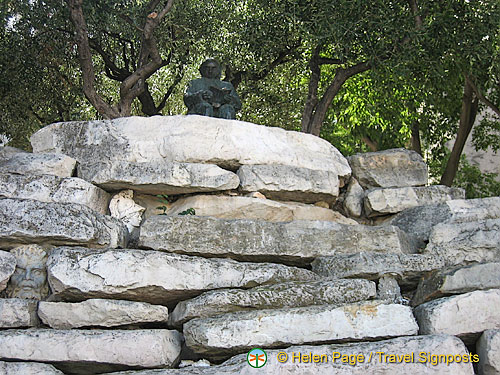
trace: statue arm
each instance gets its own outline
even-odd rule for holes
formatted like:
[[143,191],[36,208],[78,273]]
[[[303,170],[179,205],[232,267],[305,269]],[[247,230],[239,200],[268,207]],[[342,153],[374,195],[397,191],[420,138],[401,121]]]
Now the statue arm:
[[240,99],[237,93],[232,85],[230,86],[231,92],[226,96],[228,96],[230,100],[228,104],[232,105],[236,111],[238,111],[242,108],[242,104]]

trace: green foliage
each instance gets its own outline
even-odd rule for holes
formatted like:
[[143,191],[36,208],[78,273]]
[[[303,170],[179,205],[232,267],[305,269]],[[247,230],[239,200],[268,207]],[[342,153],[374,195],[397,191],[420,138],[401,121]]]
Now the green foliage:
[[155,208],[163,211],[158,215],[167,215],[166,210],[167,212],[168,206],[169,203],[170,205],[171,199],[168,195],[162,194],[156,195],[156,196],[161,204],[162,203],[164,204]]
[[500,183],[498,180],[498,174],[492,173],[483,173],[475,166],[468,163],[465,157],[462,157],[457,175],[454,182],[454,186],[465,189],[467,199],[488,197],[495,196],[500,196]]
[[188,215],[196,215],[195,209],[193,208],[189,208],[184,211],[181,212],[177,215],[183,215],[181,216]]

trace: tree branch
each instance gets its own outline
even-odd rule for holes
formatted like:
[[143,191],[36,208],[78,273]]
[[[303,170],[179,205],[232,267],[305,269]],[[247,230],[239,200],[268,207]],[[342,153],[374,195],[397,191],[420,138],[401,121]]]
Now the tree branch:
[[466,80],[478,98],[492,110],[500,117],[500,109],[493,103],[485,97],[475,84],[472,78],[468,75],[466,75]]

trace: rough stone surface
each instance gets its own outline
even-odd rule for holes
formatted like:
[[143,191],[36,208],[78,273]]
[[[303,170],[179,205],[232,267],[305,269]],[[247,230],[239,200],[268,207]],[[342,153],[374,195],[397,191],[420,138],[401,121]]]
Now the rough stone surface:
[[5,251],[0,251],[0,291],[4,290],[7,286],[8,281],[14,272],[16,267],[16,261],[15,256]]
[[141,302],[135,302],[120,300],[90,299],[79,303],[47,302],[43,301],[39,303],[38,314],[43,323],[55,329],[69,329],[73,328],[98,326],[103,327],[111,327],[125,325],[151,323],[166,323],[168,320],[168,309],[163,306],[149,304]]
[[350,181],[347,190],[346,196],[344,202],[344,208],[349,215],[353,217],[361,217],[363,212],[363,208],[364,190],[354,177]]
[[476,349],[478,353],[480,359],[478,364],[479,370],[479,375],[496,375],[500,374],[500,330],[486,330],[482,335],[476,344]]
[[377,286],[377,299],[387,301],[394,303],[397,303],[403,300],[402,299],[400,288],[398,282],[395,277],[387,275],[383,275],[379,280]]
[[427,165],[419,154],[413,151],[402,149],[393,149],[382,151],[357,154],[347,158],[352,169],[352,173],[362,187],[366,189],[376,187],[395,187],[418,186],[427,184],[428,176]]
[[434,186],[392,188],[372,189],[365,192],[364,203],[365,211],[368,217],[393,214],[400,212],[406,209],[418,206],[440,203],[451,200],[464,198],[465,192],[463,189],[455,188],[439,185],[432,185]]
[[196,352],[211,358],[218,358],[228,355],[245,352],[254,347],[262,348],[311,343],[317,343],[347,341],[413,335],[417,333],[418,328],[409,306],[382,304],[378,302],[365,302],[337,307],[326,305],[274,310],[243,312],[232,313],[210,318],[194,319],[184,325],[184,334],[187,346]]
[[0,172],[4,173],[31,174],[40,175],[42,174],[53,175],[61,177],[71,177],[76,166],[76,160],[66,155],[50,153],[41,154],[21,153],[15,153],[10,155],[7,159],[1,160],[0,158]]
[[413,254],[388,254],[364,252],[360,253],[336,255],[332,257],[318,257],[312,264],[312,270],[322,276],[337,278],[363,278],[375,280],[387,274],[396,276],[401,285],[408,285],[415,286],[422,275],[428,272],[440,269],[445,265],[444,261],[441,257],[433,255]]
[[0,199],[0,247],[9,249],[22,244],[71,245],[85,245],[95,247],[126,247],[128,233],[126,228],[119,220],[98,213],[83,205],[66,203],[48,203],[31,200],[9,199]]
[[50,285],[56,299],[79,300],[89,298],[105,298],[134,300],[160,304],[174,303],[211,289],[226,288],[248,288],[263,284],[297,280],[312,280],[317,278],[315,274],[307,270],[274,264],[241,263],[224,259],[208,259],[153,251],[131,250],[92,250],[80,248],[63,248],[53,250],[47,263]]
[[149,194],[182,194],[236,189],[239,184],[239,178],[235,173],[225,170],[215,165],[205,164],[182,163],[166,162],[162,161],[142,162],[113,161],[78,165],[78,175],[84,179],[107,190],[115,190],[132,189],[138,192]]
[[31,362],[6,362],[0,361],[0,374],[5,375],[63,375],[63,372],[57,370],[54,366],[47,364]]
[[37,326],[39,322],[37,315],[37,301],[31,300],[12,298],[0,298],[0,328],[20,328]]
[[178,326],[193,318],[203,318],[241,310],[274,309],[289,307],[297,307],[328,304],[333,305],[363,301],[375,297],[376,292],[375,283],[365,280],[334,280],[299,282],[291,282],[271,285],[261,286],[247,290],[235,289],[226,289],[207,292],[193,299],[180,302],[170,316],[170,324]]
[[3,146],[1,147],[0,148],[0,161],[6,160],[9,158],[14,154],[19,153],[24,153],[26,152],[20,149],[8,146]]
[[56,176],[46,175],[24,175],[5,173],[0,173],[0,198],[32,199],[44,202],[75,203],[84,205],[102,214],[106,214],[110,197],[105,191],[79,178],[61,178]]
[[244,165],[238,169],[237,173],[240,180],[240,190],[244,192],[260,192],[266,195],[268,198],[285,201],[297,201],[307,203],[314,203],[318,201],[334,202],[339,194],[339,179],[337,173],[330,171],[325,171],[279,165]]
[[485,291],[476,291],[464,294],[442,298],[425,303],[415,308],[414,312],[420,328],[420,334],[434,334],[443,333],[458,336],[466,342],[473,343],[480,333],[488,329],[500,329],[500,289],[493,289]]
[[142,226],[139,241],[139,246],[181,253],[200,254],[205,256],[230,257],[242,260],[263,260],[302,264],[311,262],[315,257],[366,251],[389,253],[411,252],[404,233],[395,227],[373,227],[358,225],[346,225],[323,221],[296,221],[285,223],[273,223],[249,220],[225,220],[192,216],[158,216],[148,218]]
[[477,290],[493,289],[495,288],[500,289],[500,262],[475,264],[465,267],[454,267],[450,269],[440,270],[421,280],[419,284],[415,295],[411,304],[415,306],[433,299],[448,295],[465,293]]
[[[150,370],[135,372],[121,372],[112,375],[230,375],[234,374],[249,375],[255,374],[270,375],[280,374],[329,375],[365,375],[369,374],[386,375],[398,375],[402,374],[421,375],[470,375],[474,374],[473,368],[470,362],[430,364],[429,354],[424,354],[420,361],[419,353],[429,353],[433,355],[448,355],[452,353],[470,358],[467,349],[461,340],[453,336],[445,335],[402,337],[383,341],[354,343],[343,345],[293,346],[286,349],[266,350],[268,360],[265,366],[255,370],[247,364],[247,353],[233,357],[221,365],[202,368],[196,368],[190,367],[182,369]],[[342,362],[342,357],[332,358],[334,352],[346,358],[355,358],[359,355],[363,355],[363,361],[356,361],[355,365],[350,364],[348,360]],[[311,363],[312,356],[316,355],[320,356],[327,354],[327,362],[321,363]],[[283,363],[277,362],[278,355],[281,351],[287,354],[287,360]],[[400,355],[401,360],[394,363],[389,362],[390,358],[383,355]],[[292,357],[300,354],[303,356],[300,362],[297,357],[293,362]],[[401,356],[408,355],[406,363]],[[374,354],[380,351],[384,354]],[[411,361],[412,352],[414,361]],[[309,362],[305,356],[309,356]]]
[[209,216],[227,219],[254,219],[275,222],[279,222],[297,220],[315,220],[339,222],[339,223],[356,225],[358,223],[353,220],[345,217],[339,213],[329,209],[301,203],[287,202],[281,202],[265,199],[237,196],[196,195],[177,200],[169,208],[168,215],[176,215],[190,208],[194,208],[197,216]]
[[162,330],[59,330],[48,329],[32,329],[28,330],[14,330],[0,331],[0,359],[48,362],[54,364],[63,371],[75,374],[85,374],[131,368],[143,368],[170,367],[176,364],[179,357],[181,348],[181,335],[178,331]]

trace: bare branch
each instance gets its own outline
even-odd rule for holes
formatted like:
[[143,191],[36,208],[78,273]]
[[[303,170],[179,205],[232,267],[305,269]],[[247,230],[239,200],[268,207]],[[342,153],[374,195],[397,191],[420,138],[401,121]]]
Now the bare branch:
[[484,96],[484,95],[478,88],[475,84],[472,78],[468,75],[466,75],[466,80],[478,98],[480,100],[499,116],[500,116],[500,109],[493,103]]
[[320,66],[321,65],[333,65],[342,64],[343,62],[339,59],[328,58],[320,57],[318,62]]

